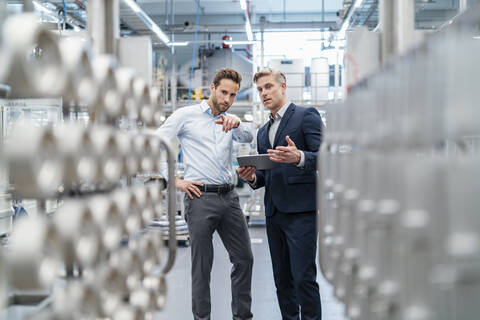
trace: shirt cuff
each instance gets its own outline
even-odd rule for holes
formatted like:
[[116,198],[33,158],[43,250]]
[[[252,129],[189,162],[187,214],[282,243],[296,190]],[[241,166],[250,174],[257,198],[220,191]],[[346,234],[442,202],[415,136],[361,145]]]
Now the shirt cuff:
[[300,151],[301,157],[301,158],[298,164],[297,163],[297,167],[302,168],[304,168],[305,164],[305,155],[303,151]]
[[256,176],[255,174],[253,182],[245,181],[253,188],[257,187],[256,186],[257,178],[256,180]]

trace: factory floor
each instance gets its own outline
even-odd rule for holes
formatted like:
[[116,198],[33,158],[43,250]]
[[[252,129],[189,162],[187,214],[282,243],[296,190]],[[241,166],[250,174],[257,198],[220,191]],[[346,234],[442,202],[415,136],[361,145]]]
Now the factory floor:
[[[265,226],[253,226],[249,228],[254,258],[252,293],[252,311],[255,320],[282,320],[276,297],[266,233]],[[190,248],[186,247],[179,247],[177,254],[177,259],[174,267],[168,276],[168,300],[166,308],[163,312],[159,313],[156,319],[182,320],[193,319],[191,312],[191,288],[190,271],[191,267]],[[214,249],[215,254],[211,280],[212,320],[224,320],[232,318],[231,313],[230,271],[231,265],[226,251],[217,233],[214,234]],[[343,306],[333,297],[332,288],[319,274],[318,279],[322,302],[323,320],[346,320],[343,314]]]

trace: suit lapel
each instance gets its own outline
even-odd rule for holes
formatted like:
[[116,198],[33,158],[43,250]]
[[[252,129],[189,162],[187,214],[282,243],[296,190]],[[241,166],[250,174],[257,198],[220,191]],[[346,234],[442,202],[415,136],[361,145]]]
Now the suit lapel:
[[277,145],[279,141],[279,137],[281,136],[282,131],[286,128],[288,121],[295,110],[295,106],[292,102],[287,109],[287,110],[282,118],[279,126],[274,139],[274,143],[273,147],[274,149]]
[[270,127],[270,123],[268,122],[259,130],[259,134],[257,143],[259,146],[266,146],[265,150],[270,149],[273,147],[270,144],[268,136],[268,132]]

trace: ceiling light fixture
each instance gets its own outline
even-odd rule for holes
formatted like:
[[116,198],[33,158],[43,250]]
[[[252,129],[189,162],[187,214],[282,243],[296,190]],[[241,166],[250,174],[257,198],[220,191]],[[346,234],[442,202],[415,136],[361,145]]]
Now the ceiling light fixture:
[[247,20],[245,25],[247,36],[248,41],[253,41],[253,33],[251,27],[250,21],[247,16]]
[[187,46],[189,43],[189,41],[183,41],[181,42],[169,42],[168,45],[171,46]]
[[35,9],[41,12],[48,14],[52,14],[52,11],[48,9],[41,4],[36,1],[32,1],[33,5],[34,5]]
[[249,41],[253,41],[253,34],[249,17],[247,5],[246,0],[240,0],[240,4],[241,8],[244,12],[245,16],[245,28],[247,35],[248,42]]
[[224,41],[222,42],[228,45],[243,45],[254,44],[259,41]]
[[123,2],[129,6],[136,14],[138,18],[142,20],[149,29],[162,41],[165,45],[170,46],[169,44],[170,42],[168,37],[154,21],[137,5],[137,3],[132,0],[123,0]]
[[246,10],[247,6],[246,4],[246,0],[240,0],[240,5],[242,10]]
[[350,24],[350,22],[355,10],[361,6],[363,2],[363,0],[355,0],[355,1],[350,8],[348,12],[347,16],[343,21],[343,22],[338,34],[338,38],[343,39],[345,36],[346,31],[348,28]]

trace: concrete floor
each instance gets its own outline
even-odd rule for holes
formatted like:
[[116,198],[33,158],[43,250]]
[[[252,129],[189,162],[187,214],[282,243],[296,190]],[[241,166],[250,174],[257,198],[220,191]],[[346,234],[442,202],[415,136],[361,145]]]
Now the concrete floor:
[[[253,298],[252,309],[254,319],[263,320],[280,320],[281,316],[276,297],[265,227],[250,227],[249,229],[254,257],[252,294]],[[193,319],[191,312],[191,286],[190,271],[191,265],[190,248],[180,247],[177,252],[177,259],[174,267],[168,276],[168,302],[165,310],[157,315],[156,319],[182,320]],[[212,273],[211,291],[212,305],[212,320],[222,320],[231,319],[230,269],[231,265],[226,251],[217,233],[214,234],[214,249],[215,255]],[[331,287],[319,274],[318,281],[320,286],[323,314],[323,320],[347,320],[343,315],[343,307],[333,296]]]

